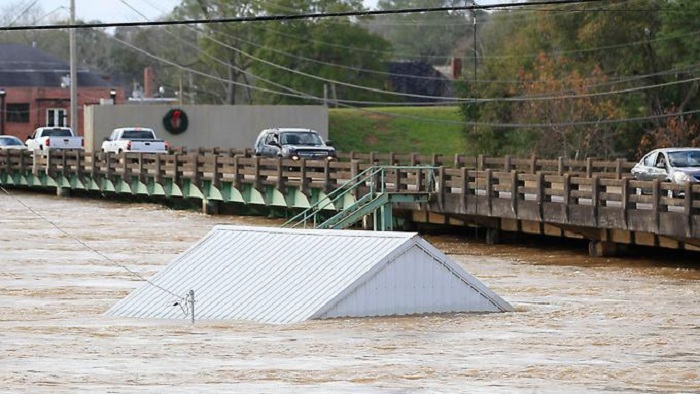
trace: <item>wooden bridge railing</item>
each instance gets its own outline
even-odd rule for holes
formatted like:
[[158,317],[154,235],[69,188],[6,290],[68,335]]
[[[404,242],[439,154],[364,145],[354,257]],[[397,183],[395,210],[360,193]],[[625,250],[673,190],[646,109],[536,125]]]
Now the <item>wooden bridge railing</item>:
[[[351,153],[337,161],[309,161],[293,162],[289,160],[253,157],[250,150],[200,150],[196,152],[175,152],[171,154],[130,154],[124,157],[100,152],[88,153],[80,151],[50,151],[49,155],[24,151],[0,151],[0,167],[8,173],[15,170],[25,172],[29,167],[34,175],[44,172],[51,176],[60,175],[67,177],[74,175],[136,177],[140,179],[151,177],[159,180],[166,176],[176,181],[183,178],[198,182],[205,179],[219,185],[220,181],[233,181],[237,184],[244,183],[280,186],[290,178],[300,178],[305,187],[332,188],[373,164],[412,165],[428,164],[442,166],[447,177],[443,185],[459,188],[473,188],[477,185],[495,185],[497,193],[509,183],[500,177],[515,173],[525,179],[533,178],[528,184],[536,181],[538,175],[554,175],[580,178],[621,179],[630,177],[629,172],[634,163],[623,160],[610,161],[591,159],[579,161],[564,159],[513,158],[508,156],[501,158],[455,156],[450,166],[445,164],[441,155],[434,156],[382,154],[361,154]],[[465,179],[457,181],[451,180],[461,175]],[[506,174],[490,178],[488,174]],[[663,185],[669,188],[679,188],[672,185]],[[466,182],[470,185],[466,186],[459,182]]]
[[[644,182],[631,179],[628,170],[632,164],[623,160],[607,161],[590,159],[583,161],[506,158],[490,158],[481,156],[473,159],[474,166],[440,166],[434,175],[436,184],[435,198],[425,206],[428,211],[445,215],[473,215],[490,218],[511,219],[601,229],[620,229],[672,236],[700,244],[700,184],[679,185],[665,182]],[[130,185],[134,181],[193,185],[201,189],[207,185],[217,188],[224,183],[240,190],[246,187],[265,193],[268,188],[284,195],[291,186],[307,195],[312,189],[328,193],[375,163],[364,159],[365,155],[355,155],[353,160],[324,161],[300,161],[255,157],[246,152],[177,152],[170,154],[134,154],[118,155],[95,152],[91,154],[80,151],[51,151],[48,155],[24,151],[0,151],[0,183],[15,175],[58,178],[82,181],[120,180]],[[426,177],[398,171],[388,173],[386,181],[390,190],[402,191],[419,188]],[[400,165],[405,156],[368,155],[368,159],[391,160]],[[428,157],[409,155],[416,165]],[[442,158],[435,154],[429,160],[439,163]],[[452,163],[469,161],[459,156]]]
[[[507,172],[482,171],[449,168],[443,170],[439,177],[440,184],[438,201],[442,202],[442,210],[446,212],[459,212],[473,214],[485,214],[502,217],[519,217],[519,208],[531,203],[540,205],[534,209],[530,209],[533,220],[555,221],[560,222],[569,220],[558,219],[558,212],[545,212],[555,206],[559,209],[564,207],[583,206],[598,209],[614,208],[622,213],[632,211],[673,212],[680,213],[689,218],[700,214],[700,184],[677,185],[672,183],[639,181],[626,177],[619,179],[602,177],[595,175],[591,177],[573,176],[569,174],[558,175],[541,172],[536,174],[522,173],[517,171]],[[589,218],[580,217],[578,222],[582,224],[588,223],[597,226],[595,212],[591,210]],[[639,194],[639,189],[650,192],[647,194]]]
[[[340,152],[337,159],[341,162],[348,162],[357,161],[364,163],[383,165],[405,165],[409,166],[424,165],[474,169],[484,171],[490,169],[495,171],[506,172],[516,171],[534,174],[540,172],[562,175],[567,174],[578,176],[590,177],[595,176],[620,179],[631,170],[635,163],[624,159],[609,160],[592,158],[577,160],[565,158],[551,159],[545,159],[534,156],[526,158],[507,156],[502,157],[474,156],[469,156],[458,154],[451,156],[440,154],[423,155],[415,153],[402,154],[398,153],[362,152]],[[254,153],[252,149],[199,148],[194,150],[188,150],[181,148],[173,152],[180,154],[191,154],[195,153],[201,156],[230,156],[253,157]]]
[[[16,171],[67,177],[76,176],[137,178],[141,180],[171,178],[175,183],[185,178],[199,184],[203,179],[217,185],[223,182],[232,182],[236,185],[274,186],[281,190],[287,184],[299,185],[305,190],[312,188],[331,190],[373,164],[370,159],[380,162],[387,160],[402,164],[399,160],[406,158],[418,166],[426,157],[414,154],[408,155],[349,154],[353,161],[295,161],[251,156],[249,150],[206,151],[165,154],[130,154],[122,156],[97,152],[91,154],[80,151],[50,151],[49,155],[24,151],[0,151],[0,168],[9,173]],[[459,156],[455,162],[465,163],[460,167],[443,166],[438,176],[442,194],[482,194],[487,197],[501,199],[502,193],[512,193],[517,185],[516,198],[534,198],[545,203],[560,199],[570,204],[579,204],[582,199],[604,206],[613,201],[634,209],[637,203],[651,204],[663,212],[669,192],[678,195],[686,192],[682,186],[666,183],[653,184],[630,179],[628,170],[634,164],[623,160],[608,161],[591,159],[576,161],[564,159],[550,160],[534,158],[525,159],[508,157],[494,158],[479,156],[473,160],[474,167],[468,166],[468,158]],[[688,209],[694,209],[696,202],[693,196],[698,185],[694,185],[689,192],[690,198],[680,201],[693,201]],[[407,189],[412,179],[399,179],[402,188]],[[639,188],[650,191],[650,195],[636,195]],[[670,199],[669,206],[679,206],[678,199]],[[440,164],[439,155],[433,155],[430,160]]]

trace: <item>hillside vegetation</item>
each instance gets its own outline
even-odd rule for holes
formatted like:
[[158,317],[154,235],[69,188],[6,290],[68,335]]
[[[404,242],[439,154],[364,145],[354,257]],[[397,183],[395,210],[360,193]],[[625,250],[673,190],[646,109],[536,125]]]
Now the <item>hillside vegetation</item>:
[[368,109],[330,109],[329,114],[329,137],[339,151],[344,152],[382,152],[431,154],[438,153],[449,155],[464,153],[466,146],[458,107],[385,107]]

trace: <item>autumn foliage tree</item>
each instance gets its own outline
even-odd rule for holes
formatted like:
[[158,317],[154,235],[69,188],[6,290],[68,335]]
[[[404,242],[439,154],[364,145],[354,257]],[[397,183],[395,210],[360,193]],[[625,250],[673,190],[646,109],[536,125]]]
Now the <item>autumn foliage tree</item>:
[[[665,124],[650,132],[644,135],[641,140],[636,154],[640,157],[652,150],[658,148],[691,146],[696,147],[700,146],[700,126],[697,121],[691,116],[683,116],[678,115],[667,117]],[[678,108],[674,106],[665,112],[668,114],[677,114]]]
[[605,85],[607,78],[597,66],[585,75],[571,66],[568,60],[562,56],[552,57],[540,53],[530,70],[521,69],[518,76],[520,82],[518,92],[522,100],[513,109],[513,120],[524,125],[532,123],[533,127],[525,128],[521,132],[527,134],[532,154],[553,157],[559,156],[574,158],[611,155],[614,150],[614,131],[604,120],[616,118],[618,111],[615,100],[596,87]]

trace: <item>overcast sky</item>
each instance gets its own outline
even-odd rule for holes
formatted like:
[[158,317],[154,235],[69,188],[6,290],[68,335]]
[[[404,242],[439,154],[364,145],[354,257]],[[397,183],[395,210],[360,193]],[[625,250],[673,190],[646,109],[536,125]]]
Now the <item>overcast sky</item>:
[[[143,17],[138,14],[143,13],[149,20],[155,19],[171,10],[180,3],[180,0],[75,0],[76,6],[76,17],[85,21],[98,20],[105,22],[133,22],[144,21]],[[40,6],[45,14],[49,13],[53,16],[63,18],[69,17],[70,0],[19,0],[19,12],[36,1],[36,6]],[[477,3],[483,5],[503,2],[509,2],[509,0],[482,0]],[[376,0],[363,0],[370,7],[376,4]]]

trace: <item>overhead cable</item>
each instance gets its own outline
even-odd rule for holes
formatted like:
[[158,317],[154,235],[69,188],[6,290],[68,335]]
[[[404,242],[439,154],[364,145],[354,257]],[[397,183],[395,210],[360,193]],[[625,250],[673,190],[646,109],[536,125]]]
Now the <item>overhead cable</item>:
[[143,22],[90,23],[78,24],[52,25],[24,26],[8,26],[0,27],[0,31],[37,30],[73,29],[90,28],[105,28],[151,26],[183,25],[188,24],[204,24],[246,22],[282,21],[339,17],[361,17],[365,16],[407,13],[438,12],[465,10],[487,10],[520,7],[533,7],[545,5],[555,5],[578,4],[605,2],[609,0],[546,0],[544,1],[530,1],[514,3],[485,5],[454,6],[448,7],[406,8],[391,10],[369,10],[338,12],[305,13],[284,15],[267,15],[244,17],[203,19],[191,20],[170,20]]

